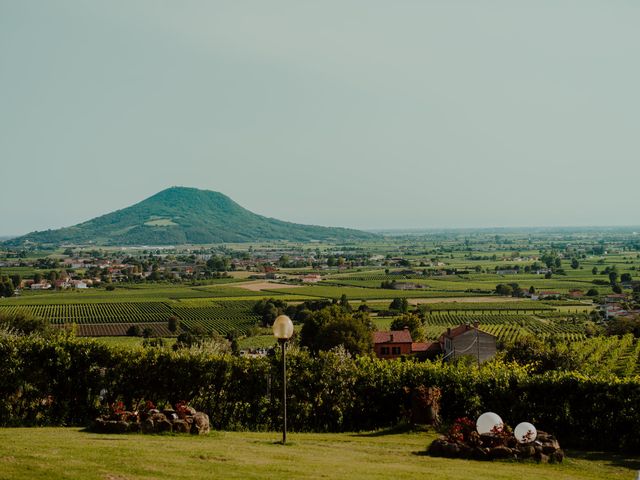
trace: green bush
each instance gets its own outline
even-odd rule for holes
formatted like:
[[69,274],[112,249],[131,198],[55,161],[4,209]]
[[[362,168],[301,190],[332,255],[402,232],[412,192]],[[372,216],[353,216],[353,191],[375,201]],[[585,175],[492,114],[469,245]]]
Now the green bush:
[[[435,385],[442,389],[442,416],[445,423],[462,416],[474,417],[485,411],[496,411],[510,425],[529,420],[540,429],[556,434],[562,445],[596,449],[640,451],[640,378],[620,379],[613,376],[588,376],[577,373],[553,372],[536,375],[514,364],[488,363],[481,367],[409,361],[382,361],[366,355],[353,359],[342,349],[321,353],[316,357],[292,348],[288,358],[288,415],[290,428],[295,431],[351,431],[390,427],[403,420],[408,399],[404,387]],[[67,335],[50,338],[2,334],[0,341],[0,426],[88,424],[108,402],[123,401],[128,407],[141,399],[149,399],[160,405],[186,400],[194,407],[209,414],[212,426],[219,429],[279,429],[281,376],[278,357],[251,359],[212,354],[202,349],[145,349],[123,350]]]

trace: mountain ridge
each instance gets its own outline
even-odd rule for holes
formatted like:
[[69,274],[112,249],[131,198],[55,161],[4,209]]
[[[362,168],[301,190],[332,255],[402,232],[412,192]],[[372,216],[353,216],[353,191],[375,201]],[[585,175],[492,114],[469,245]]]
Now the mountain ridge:
[[297,224],[259,215],[244,208],[227,196],[219,192],[178,186],[165,189],[133,205],[94,218],[76,225],[59,229],[33,232],[4,242],[7,246],[18,246],[32,243],[43,244],[149,245],[207,244],[212,243],[238,243],[271,240],[312,241],[334,240],[339,241],[377,238],[375,234],[347,228]]

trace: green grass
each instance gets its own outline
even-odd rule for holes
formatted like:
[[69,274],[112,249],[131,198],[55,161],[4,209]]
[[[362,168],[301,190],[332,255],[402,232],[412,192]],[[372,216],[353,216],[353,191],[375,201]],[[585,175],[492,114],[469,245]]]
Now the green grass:
[[390,434],[383,432],[356,434],[289,434],[289,445],[279,445],[280,434],[276,432],[213,432],[206,437],[176,436],[111,435],[86,433],[74,428],[35,428],[31,429],[0,429],[0,480],[72,479],[95,480],[190,479],[220,478],[231,479],[311,479],[320,478],[363,479],[412,479],[420,478],[457,479],[497,479],[548,478],[568,480],[587,479],[635,479],[635,470],[640,468],[640,460],[615,455],[569,451],[565,463],[553,465],[496,461],[492,463],[428,457],[424,452],[434,435],[421,432]]
[[451,296],[460,297],[473,295],[463,291],[449,292],[425,290],[415,290],[407,291],[372,288],[331,286],[327,285],[321,285],[317,286],[308,286],[297,288],[287,288],[264,292],[273,292],[273,294],[292,295],[298,295],[308,297],[333,298],[339,298],[345,293],[350,300],[373,299],[414,298],[434,298]]
[[273,347],[277,343],[273,335],[274,334],[266,334],[264,335],[257,335],[243,338],[239,340],[239,349],[245,349],[268,348]]

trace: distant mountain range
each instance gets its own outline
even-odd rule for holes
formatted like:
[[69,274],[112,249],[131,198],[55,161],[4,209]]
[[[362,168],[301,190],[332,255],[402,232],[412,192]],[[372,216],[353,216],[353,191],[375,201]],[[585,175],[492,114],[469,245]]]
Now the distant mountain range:
[[337,241],[375,239],[377,235],[353,229],[315,226],[292,223],[258,215],[242,207],[226,196],[218,192],[182,187],[173,187],[162,191],[134,205],[67,228],[35,232],[3,242],[8,246],[18,246],[31,243],[56,245],[65,244],[84,245],[88,244],[103,245],[169,245],[248,242],[274,240],[303,241]]

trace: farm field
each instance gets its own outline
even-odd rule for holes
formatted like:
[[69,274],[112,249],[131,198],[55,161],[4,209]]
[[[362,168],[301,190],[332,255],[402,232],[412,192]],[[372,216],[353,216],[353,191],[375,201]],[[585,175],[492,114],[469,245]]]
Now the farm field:
[[138,434],[114,435],[86,433],[76,428],[24,428],[20,429],[0,429],[0,480],[73,480],[112,480],[234,478],[242,479],[321,478],[384,479],[446,478],[451,480],[474,479],[520,480],[524,478],[550,478],[566,480],[625,479],[634,478],[640,466],[639,459],[620,455],[568,450],[564,463],[555,465],[496,461],[480,462],[429,457],[423,453],[436,434],[420,432],[399,433],[385,432],[328,434],[290,433],[288,446],[277,444],[280,437],[278,432],[235,432],[215,431],[203,437],[160,435],[143,436]]

